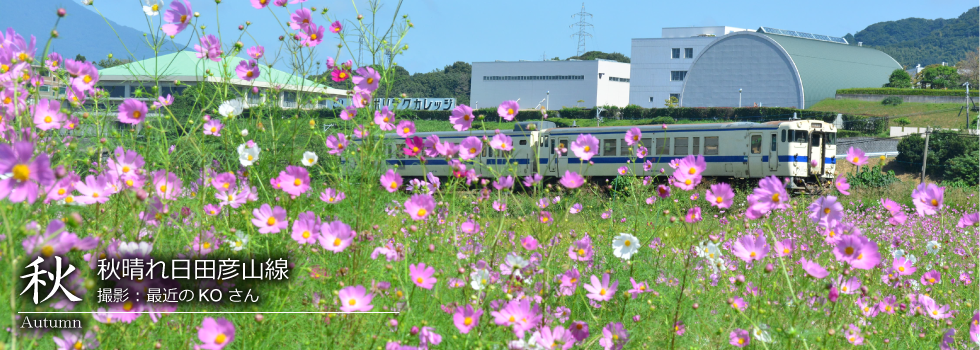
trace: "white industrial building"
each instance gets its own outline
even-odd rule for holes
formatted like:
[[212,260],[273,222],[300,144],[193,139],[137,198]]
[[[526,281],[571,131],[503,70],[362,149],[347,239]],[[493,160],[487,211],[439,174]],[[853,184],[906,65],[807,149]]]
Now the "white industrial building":
[[576,107],[590,108],[598,106],[613,106],[624,107],[629,103],[630,89],[630,64],[600,59],[595,60],[543,61],[512,61],[472,62],[471,92],[470,100],[474,108],[496,107],[503,101],[518,100],[522,110],[545,107],[555,110],[565,107]]
[[680,100],[685,78],[696,58],[704,48],[720,37],[733,32],[745,31],[749,29],[724,26],[710,26],[706,27],[686,27],[662,28],[661,38],[632,38],[631,53],[631,83],[628,103],[647,108],[657,107],[661,108],[665,106],[665,101],[672,96]]

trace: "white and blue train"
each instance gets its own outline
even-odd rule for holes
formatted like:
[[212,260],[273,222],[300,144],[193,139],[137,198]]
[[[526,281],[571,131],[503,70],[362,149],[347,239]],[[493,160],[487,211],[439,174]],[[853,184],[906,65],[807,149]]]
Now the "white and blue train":
[[[481,164],[473,167],[479,175],[487,177],[494,173],[505,173],[523,176],[539,173],[547,177],[560,177],[569,169],[585,176],[617,176],[620,168],[626,165],[638,176],[659,174],[661,168],[670,176],[669,161],[691,155],[703,155],[707,164],[704,176],[714,177],[759,178],[772,175],[792,178],[791,187],[804,187],[808,183],[834,178],[836,159],[836,129],[833,124],[812,120],[794,120],[761,123],[741,122],[706,124],[672,124],[665,129],[660,125],[637,126],[642,132],[641,144],[649,150],[646,158],[638,159],[634,148],[627,145],[624,134],[633,126],[585,127],[560,128],[548,121],[516,123],[514,130],[500,131],[513,139],[513,150],[504,154],[485,145],[481,154],[473,160]],[[398,165],[397,170],[403,176],[420,177],[429,172],[442,177],[452,175],[452,170],[446,159],[426,159],[424,166],[418,158],[404,155],[405,139],[395,134],[386,134],[389,166]],[[567,148],[581,134],[590,134],[599,140],[599,152],[591,160],[592,164],[576,157],[570,150],[564,155],[557,154],[556,148]],[[471,136],[493,138],[495,131],[472,130],[463,132],[435,132],[414,134],[423,139],[434,134],[444,142],[449,141],[458,145],[464,138]],[[647,160],[655,164],[650,171],[645,171],[643,165]]]

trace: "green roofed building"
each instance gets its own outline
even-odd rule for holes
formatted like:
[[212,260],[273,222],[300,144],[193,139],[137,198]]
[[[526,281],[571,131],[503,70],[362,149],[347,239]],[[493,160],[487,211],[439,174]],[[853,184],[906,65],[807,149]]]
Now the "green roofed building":
[[842,38],[763,27],[756,31],[733,32],[717,39],[703,49],[693,62],[684,82],[680,103],[683,107],[714,107],[761,106],[807,108],[826,98],[834,98],[837,89],[867,87],[879,87],[888,82],[891,72],[903,67],[889,55],[875,49],[849,44]]
[[[120,100],[133,97],[136,90],[141,86],[148,92],[155,81],[159,81],[159,91],[162,96],[178,94],[189,85],[193,85],[203,81],[214,82],[223,82],[238,86],[249,92],[243,101],[246,107],[267,102],[277,103],[281,108],[324,108],[328,106],[328,99],[346,97],[345,90],[333,88],[266,66],[260,66],[259,77],[251,81],[240,80],[234,70],[243,59],[238,57],[226,57],[220,62],[197,58],[195,52],[183,51],[125,64],[105,69],[99,71],[99,87],[108,92],[110,100]],[[323,98],[315,105],[311,103],[298,106],[297,100],[308,100],[297,98],[301,94],[317,95]],[[253,86],[259,88],[260,94],[254,94],[250,91]],[[181,81],[181,86],[176,85],[174,81]],[[152,98],[145,100],[156,100]]]

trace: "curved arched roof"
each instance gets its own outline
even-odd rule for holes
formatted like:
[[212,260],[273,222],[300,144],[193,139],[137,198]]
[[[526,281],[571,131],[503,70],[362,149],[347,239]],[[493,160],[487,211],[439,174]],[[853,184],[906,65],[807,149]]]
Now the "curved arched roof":
[[[681,102],[683,106],[697,107],[707,101],[704,94],[714,90],[725,90],[722,104],[708,102],[714,106],[736,106],[731,101],[730,92],[743,88],[743,106],[759,101],[764,101],[777,95],[795,95],[799,97],[794,104],[788,104],[787,96],[763,105],[806,108],[826,98],[834,98],[837,89],[863,87],[878,87],[888,82],[889,75],[894,69],[903,68],[892,57],[876,49],[780,35],[754,32],[734,32],[718,39],[703,50],[693,64],[684,85]],[[727,84],[724,75],[734,74],[748,77],[729,86],[709,86],[716,83]],[[803,91],[798,95],[786,90],[792,88]],[[784,67],[790,67],[791,73],[786,74]],[[738,52],[741,50],[752,50],[755,52]]]

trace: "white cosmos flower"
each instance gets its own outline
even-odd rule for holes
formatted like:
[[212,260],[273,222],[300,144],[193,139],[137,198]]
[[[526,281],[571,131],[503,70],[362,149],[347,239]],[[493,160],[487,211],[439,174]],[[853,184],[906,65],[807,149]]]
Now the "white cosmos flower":
[[242,137],[247,137],[249,133],[247,129],[242,129],[240,133]]
[[484,269],[480,269],[470,274],[471,280],[470,284],[473,289],[478,291],[482,290],[486,288],[488,284],[490,279],[490,275],[488,271]]
[[148,16],[155,16],[159,15],[159,11],[161,7],[161,4],[159,0],[145,0],[146,5],[143,6],[144,13]]
[[248,167],[254,164],[254,162],[258,160],[259,154],[261,150],[257,145],[252,145],[254,146],[248,148],[246,144],[240,144],[237,150],[239,155],[239,160],[242,166]]
[[761,325],[762,328],[754,327],[752,334],[755,339],[764,343],[771,343],[772,339],[770,335],[767,330],[769,326],[765,325]]
[[241,114],[243,110],[243,105],[241,101],[237,99],[225,101],[221,104],[218,109],[219,114],[228,118],[232,118]]
[[308,151],[304,153],[302,159],[302,164],[305,166],[309,167],[314,165],[317,163],[318,157],[314,152]]
[[135,257],[140,256],[144,257],[148,257],[153,248],[152,244],[145,242],[126,242],[120,244],[117,249],[121,257]]
[[698,256],[706,259],[711,260],[721,257],[721,252],[717,244],[710,242],[702,242],[697,248],[697,252]]
[[633,235],[626,233],[621,233],[613,239],[613,250],[614,256],[627,260],[638,251],[640,244],[639,240]]
[[239,251],[243,249],[247,245],[248,241],[248,236],[247,236],[240,232],[238,232],[234,240],[229,240],[228,242],[230,246],[233,251]]
[[936,254],[941,248],[941,247],[940,243],[934,240],[930,240],[926,245],[926,251],[930,254]]

